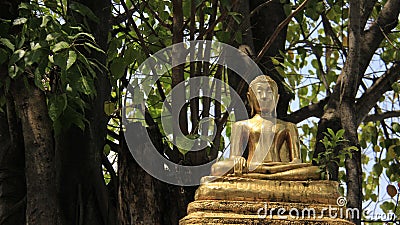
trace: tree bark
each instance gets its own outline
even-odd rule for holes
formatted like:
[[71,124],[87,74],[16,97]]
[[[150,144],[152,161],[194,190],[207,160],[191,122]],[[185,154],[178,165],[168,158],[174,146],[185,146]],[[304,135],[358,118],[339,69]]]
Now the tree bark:
[[[119,179],[118,200],[118,224],[122,225],[139,224],[147,225],[148,224],[160,225],[169,224],[163,222],[163,213],[161,213],[163,200],[160,191],[161,182],[151,176],[141,168],[133,158],[127,145],[123,143],[118,156],[118,175]],[[145,143],[138,143],[132,151],[151,151],[152,144],[144,142]],[[146,129],[140,124],[135,124],[133,125],[135,132],[131,134],[142,133],[137,131]],[[143,139],[142,137],[135,140]]]
[[[339,111],[341,115],[341,125],[345,131],[344,136],[349,142],[344,145],[349,146],[357,146],[358,150],[356,151],[352,150],[351,152],[352,156],[346,158],[345,167],[346,167],[347,189],[347,207],[352,208],[362,209],[362,178],[361,155],[361,150],[359,146],[357,131],[357,118],[355,108],[355,98],[357,93],[358,87],[359,76],[361,76],[359,68],[360,62],[360,35],[361,31],[360,22],[360,2],[357,0],[350,0],[349,35],[349,54],[346,62],[349,66],[345,67],[343,80],[340,90],[340,100]],[[352,222],[356,223],[357,225],[361,224],[361,218],[351,218]]]
[[16,104],[21,120],[25,153],[26,188],[27,186],[26,199],[27,197],[26,215],[26,223],[31,224],[40,225],[57,224],[57,218],[58,208],[56,190],[56,182],[55,157],[52,122],[48,115],[45,93],[38,89],[31,81],[25,82],[29,85],[25,85],[21,77],[14,81],[14,85],[12,89]]

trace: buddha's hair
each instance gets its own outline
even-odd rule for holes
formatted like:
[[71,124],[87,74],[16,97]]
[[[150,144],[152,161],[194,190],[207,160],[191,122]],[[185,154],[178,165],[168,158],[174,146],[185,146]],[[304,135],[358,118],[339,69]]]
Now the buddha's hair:
[[259,75],[261,76],[257,76],[249,85],[249,92],[253,86],[257,83],[267,82],[274,93],[278,94],[278,88],[276,82],[271,78],[267,75]]

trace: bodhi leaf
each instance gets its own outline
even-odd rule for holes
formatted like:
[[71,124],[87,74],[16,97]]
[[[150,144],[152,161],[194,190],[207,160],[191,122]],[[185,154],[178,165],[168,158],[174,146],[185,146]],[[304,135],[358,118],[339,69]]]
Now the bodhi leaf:
[[110,116],[113,112],[114,114],[115,108],[115,103],[111,101],[106,101],[104,104],[104,111],[106,114],[106,115]]
[[8,48],[13,51],[14,51],[15,47],[10,41],[11,40],[9,40],[5,38],[0,38],[0,42]]
[[373,172],[378,176],[382,173],[383,169],[382,165],[378,163],[374,165],[373,168]]
[[111,148],[107,143],[104,147],[103,152],[107,157],[110,153],[111,149]]
[[56,121],[65,109],[66,109],[67,105],[67,97],[65,93],[60,95],[55,95],[49,98],[49,115],[52,120],[52,121]]
[[388,212],[391,210],[393,210],[395,206],[393,202],[385,201],[387,202],[385,202],[380,206],[383,211],[387,213]]
[[393,124],[392,122],[392,127],[395,132],[400,132],[400,124],[395,122]]
[[87,42],[86,44],[85,42],[85,45],[99,52],[104,53],[105,53],[103,50],[91,43]]
[[115,58],[112,63],[111,62],[110,69],[111,73],[115,79],[119,79],[125,75],[125,66],[126,66],[123,58]]
[[66,70],[68,70],[75,62],[77,58],[77,55],[75,51],[69,51],[68,54],[68,59],[66,65]]
[[55,64],[59,66],[62,70],[66,70],[67,66],[68,56],[68,52],[64,51],[58,54],[56,54],[53,56],[54,62]]
[[19,49],[17,50],[12,54],[10,58],[9,65],[11,65],[17,62],[24,57],[24,56],[26,52],[26,51],[22,49]]
[[52,50],[53,52],[57,52],[64,49],[69,48],[70,45],[66,42],[64,41],[62,41],[54,45],[53,49]]

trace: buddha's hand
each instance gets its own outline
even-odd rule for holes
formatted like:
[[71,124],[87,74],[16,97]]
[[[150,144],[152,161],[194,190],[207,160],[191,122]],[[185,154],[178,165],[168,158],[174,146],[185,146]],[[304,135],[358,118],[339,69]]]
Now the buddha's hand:
[[297,158],[295,158],[289,163],[293,164],[297,164],[302,163],[301,159]]
[[247,172],[247,164],[246,159],[240,156],[234,158],[234,175],[236,176],[240,176],[245,172]]

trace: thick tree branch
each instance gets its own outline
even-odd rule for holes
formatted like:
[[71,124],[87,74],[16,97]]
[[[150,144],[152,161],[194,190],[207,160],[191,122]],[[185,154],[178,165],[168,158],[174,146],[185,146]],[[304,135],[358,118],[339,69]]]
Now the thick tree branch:
[[106,145],[107,143],[110,147],[112,152],[113,151],[117,153],[121,152],[120,151],[120,145],[115,143],[110,140],[107,139],[106,141]]
[[297,124],[298,123],[308,118],[312,117],[316,117],[320,118],[323,114],[324,110],[324,107],[328,101],[328,98],[325,98],[316,103],[309,105],[298,110],[292,113],[285,118],[283,118],[283,120]]
[[388,70],[382,76],[377,79],[371,87],[366,90],[366,91],[357,102],[356,107],[356,112],[358,113],[357,118],[357,124],[360,124],[368,114],[369,112],[374,106],[379,99],[383,94],[391,89],[391,85],[395,82],[400,79],[400,63],[397,62]]
[[[361,74],[364,74],[372,58],[380,44],[384,40],[384,36],[382,32],[388,32],[396,26],[400,9],[400,1],[394,0],[388,0],[379,15],[377,20],[372,24],[369,30],[361,32],[360,51],[358,65],[358,78],[357,87],[361,84],[362,78]],[[338,111],[343,80],[345,77],[346,73],[349,69],[351,60],[346,60],[344,67],[337,80],[336,84],[328,102],[318,128],[318,132],[324,132],[326,128],[326,125],[333,126],[339,118]],[[368,113],[369,111],[375,104],[377,100],[369,106],[362,112],[357,108],[361,107],[363,100],[359,100],[356,107],[357,117],[357,124],[359,124]],[[316,156],[325,148],[317,145],[314,156]],[[323,136],[320,136],[316,138],[319,141]],[[354,72],[350,73],[354,75]]]
[[366,23],[367,22],[370,15],[377,1],[378,0],[362,0],[361,3],[361,14],[360,25],[362,28],[365,27]]
[[108,129],[107,131],[107,135],[108,135],[113,138],[117,140],[120,140],[120,135],[111,130]]
[[400,111],[390,111],[386,112],[377,114],[373,114],[369,115],[364,118],[363,122],[377,121],[381,121],[388,118],[399,117],[400,117]]
[[111,163],[108,159],[106,155],[104,154],[101,155],[102,159],[102,164],[109,173],[110,175],[112,184],[115,191],[119,190],[118,189],[118,178],[112,164]]
[[[398,23],[398,18],[400,11],[400,1],[396,0],[388,0],[382,9],[379,15],[377,20],[372,24],[370,28],[362,34],[360,45],[360,74],[363,74],[366,70],[372,57],[377,49],[378,49],[381,43],[384,39],[386,34],[390,33],[392,29],[394,29]],[[359,80],[359,84],[362,78],[360,75]]]

